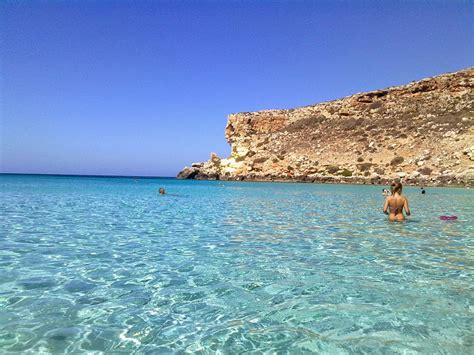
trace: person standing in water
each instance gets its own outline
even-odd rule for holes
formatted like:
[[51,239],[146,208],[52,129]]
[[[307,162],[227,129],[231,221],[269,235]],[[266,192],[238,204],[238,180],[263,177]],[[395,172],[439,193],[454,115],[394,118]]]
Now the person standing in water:
[[410,216],[411,214],[408,203],[408,199],[404,196],[401,195],[402,191],[402,184],[399,182],[392,184],[392,194],[386,198],[383,210],[384,213],[389,215],[389,221],[403,221],[405,218],[403,212],[404,209],[407,216]]
[[164,188],[160,187],[159,190],[159,194],[161,195],[165,195],[165,193],[166,193]]

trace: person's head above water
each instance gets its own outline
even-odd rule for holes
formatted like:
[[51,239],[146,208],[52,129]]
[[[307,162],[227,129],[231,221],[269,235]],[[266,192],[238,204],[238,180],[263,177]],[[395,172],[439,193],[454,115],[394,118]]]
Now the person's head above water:
[[402,190],[402,184],[399,182],[394,182],[396,183],[392,183],[391,187],[392,193],[393,194],[397,193],[400,194],[401,194]]
[[160,187],[159,189],[159,193],[163,195],[165,194],[165,192],[164,188]]

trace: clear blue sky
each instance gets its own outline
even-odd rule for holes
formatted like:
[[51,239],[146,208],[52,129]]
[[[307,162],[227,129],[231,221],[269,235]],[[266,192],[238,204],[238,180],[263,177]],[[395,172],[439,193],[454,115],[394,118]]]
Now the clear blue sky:
[[228,113],[275,108],[290,108],[338,98],[358,92],[382,88],[473,66],[473,3],[469,1],[351,1],[234,1],[60,1],[2,1],[0,5],[1,103],[1,172],[174,176],[184,166],[196,161],[207,160],[211,151],[226,157],[230,151],[223,134]]

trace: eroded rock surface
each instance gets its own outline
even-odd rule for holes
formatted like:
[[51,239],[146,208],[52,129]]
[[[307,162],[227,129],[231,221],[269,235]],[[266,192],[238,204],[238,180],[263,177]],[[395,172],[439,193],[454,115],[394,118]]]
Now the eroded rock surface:
[[223,160],[213,153],[209,161],[195,164],[179,173],[178,178],[239,180],[329,182],[352,183],[386,183],[396,178],[410,184],[441,185],[474,185],[474,67],[461,71],[426,79],[406,85],[353,95],[342,99],[294,109],[270,110],[233,114],[229,115],[225,135],[231,147],[231,155]]

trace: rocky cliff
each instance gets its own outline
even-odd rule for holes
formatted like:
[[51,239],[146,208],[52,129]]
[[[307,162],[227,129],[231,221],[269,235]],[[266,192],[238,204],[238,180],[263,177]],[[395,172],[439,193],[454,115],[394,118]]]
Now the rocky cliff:
[[236,180],[330,182],[353,183],[386,183],[396,177],[409,184],[442,185],[473,185],[474,178],[474,67],[468,69],[386,89],[357,94],[337,100],[293,109],[269,110],[233,114],[229,115],[225,135],[231,147],[231,155],[223,160],[212,152],[209,162],[191,164],[178,174],[178,178]]

